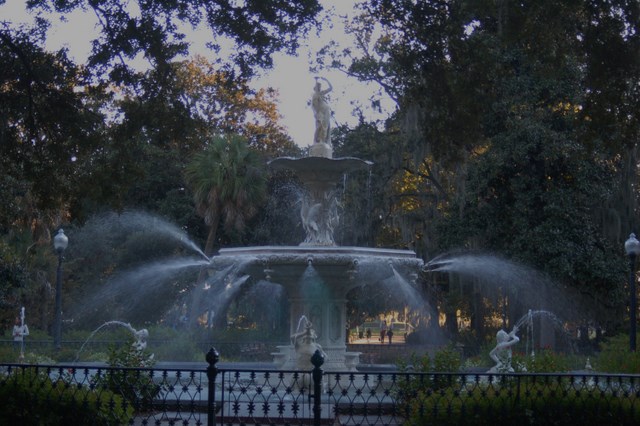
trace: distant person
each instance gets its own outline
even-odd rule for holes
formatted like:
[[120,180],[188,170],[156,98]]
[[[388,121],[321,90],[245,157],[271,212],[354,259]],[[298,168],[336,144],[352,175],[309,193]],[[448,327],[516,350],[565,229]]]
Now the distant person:
[[384,343],[387,330],[387,325],[386,320],[384,320],[381,322],[380,329],[380,337],[379,341],[382,343]]
[[366,337],[368,343],[370,339],[372,334],[371,330],[368,327],[366,330]]
[[393,334],[394,334],[392,329],[390,328],[387,332],[388,340],[390,345],[392,342]]
[[29,330],[26,324],[22,324],[20,318],[16,316],[15,321],[13,328],[13,342],[14,350],[23,353],[24,349],[24,337],[29,335]]

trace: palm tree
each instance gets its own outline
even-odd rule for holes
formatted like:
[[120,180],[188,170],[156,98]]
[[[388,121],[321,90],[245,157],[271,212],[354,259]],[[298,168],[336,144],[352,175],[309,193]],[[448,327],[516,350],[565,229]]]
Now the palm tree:
[[249,148],[245,139],[237,135],[228,135],[213,138],[202,152],[196,154],[187,166],[185,175],[187,183],[193,191],[197,212],[204,219],[209,231],[204,251],[207,256],[212,256],[219,224],[222,219],[225,229],[234,229],[241,232],[244,228],[246,221],[256,214],[260,205],[266,197],[266,174],[260,156]]

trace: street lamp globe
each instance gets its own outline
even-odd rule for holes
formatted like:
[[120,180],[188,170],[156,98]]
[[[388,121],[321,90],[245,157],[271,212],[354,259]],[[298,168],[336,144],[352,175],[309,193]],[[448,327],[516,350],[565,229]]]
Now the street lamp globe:
[[54,248],[57,254],[59,255],[63,253],[66,249],[68,245],[68,237],[64,234],[64,230],[60,228],[54,238],[53,245],[54,243]]

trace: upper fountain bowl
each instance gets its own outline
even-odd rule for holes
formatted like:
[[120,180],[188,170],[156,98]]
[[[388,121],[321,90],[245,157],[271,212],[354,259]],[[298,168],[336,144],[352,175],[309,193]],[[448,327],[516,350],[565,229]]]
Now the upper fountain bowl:
[[273,169],[278,170],[286,169],[291,170],[297,174],[303,182],[313,181],[317,182],[321,181],[333,184],[339,180],[345,173],[365,169],[371,166],[372,162],[353,157],[332,158],[318,157],[304,157],[300,158],[286,157],[280,157],[268,162]]

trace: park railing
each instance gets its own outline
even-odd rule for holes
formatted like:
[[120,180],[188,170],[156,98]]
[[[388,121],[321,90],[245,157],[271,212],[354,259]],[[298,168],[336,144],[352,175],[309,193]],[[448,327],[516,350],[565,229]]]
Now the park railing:
[[591,373],[561,374],[534,374],[530,373],[490,374],[386,372],[326,372],[322,370],[323,359],[319,352],[312,357],[313,369],[296,371],[219,367],[217,351],[208,351],[206,368],[119,368],[94,365],[49,365],[0,364],[0,424],[126,424],[223,425],[254,424],[310,425],[333,424],[349,425],[496,424],[575,424],[578,418],[582,424],[640,424],[640,375],[608,375]]

